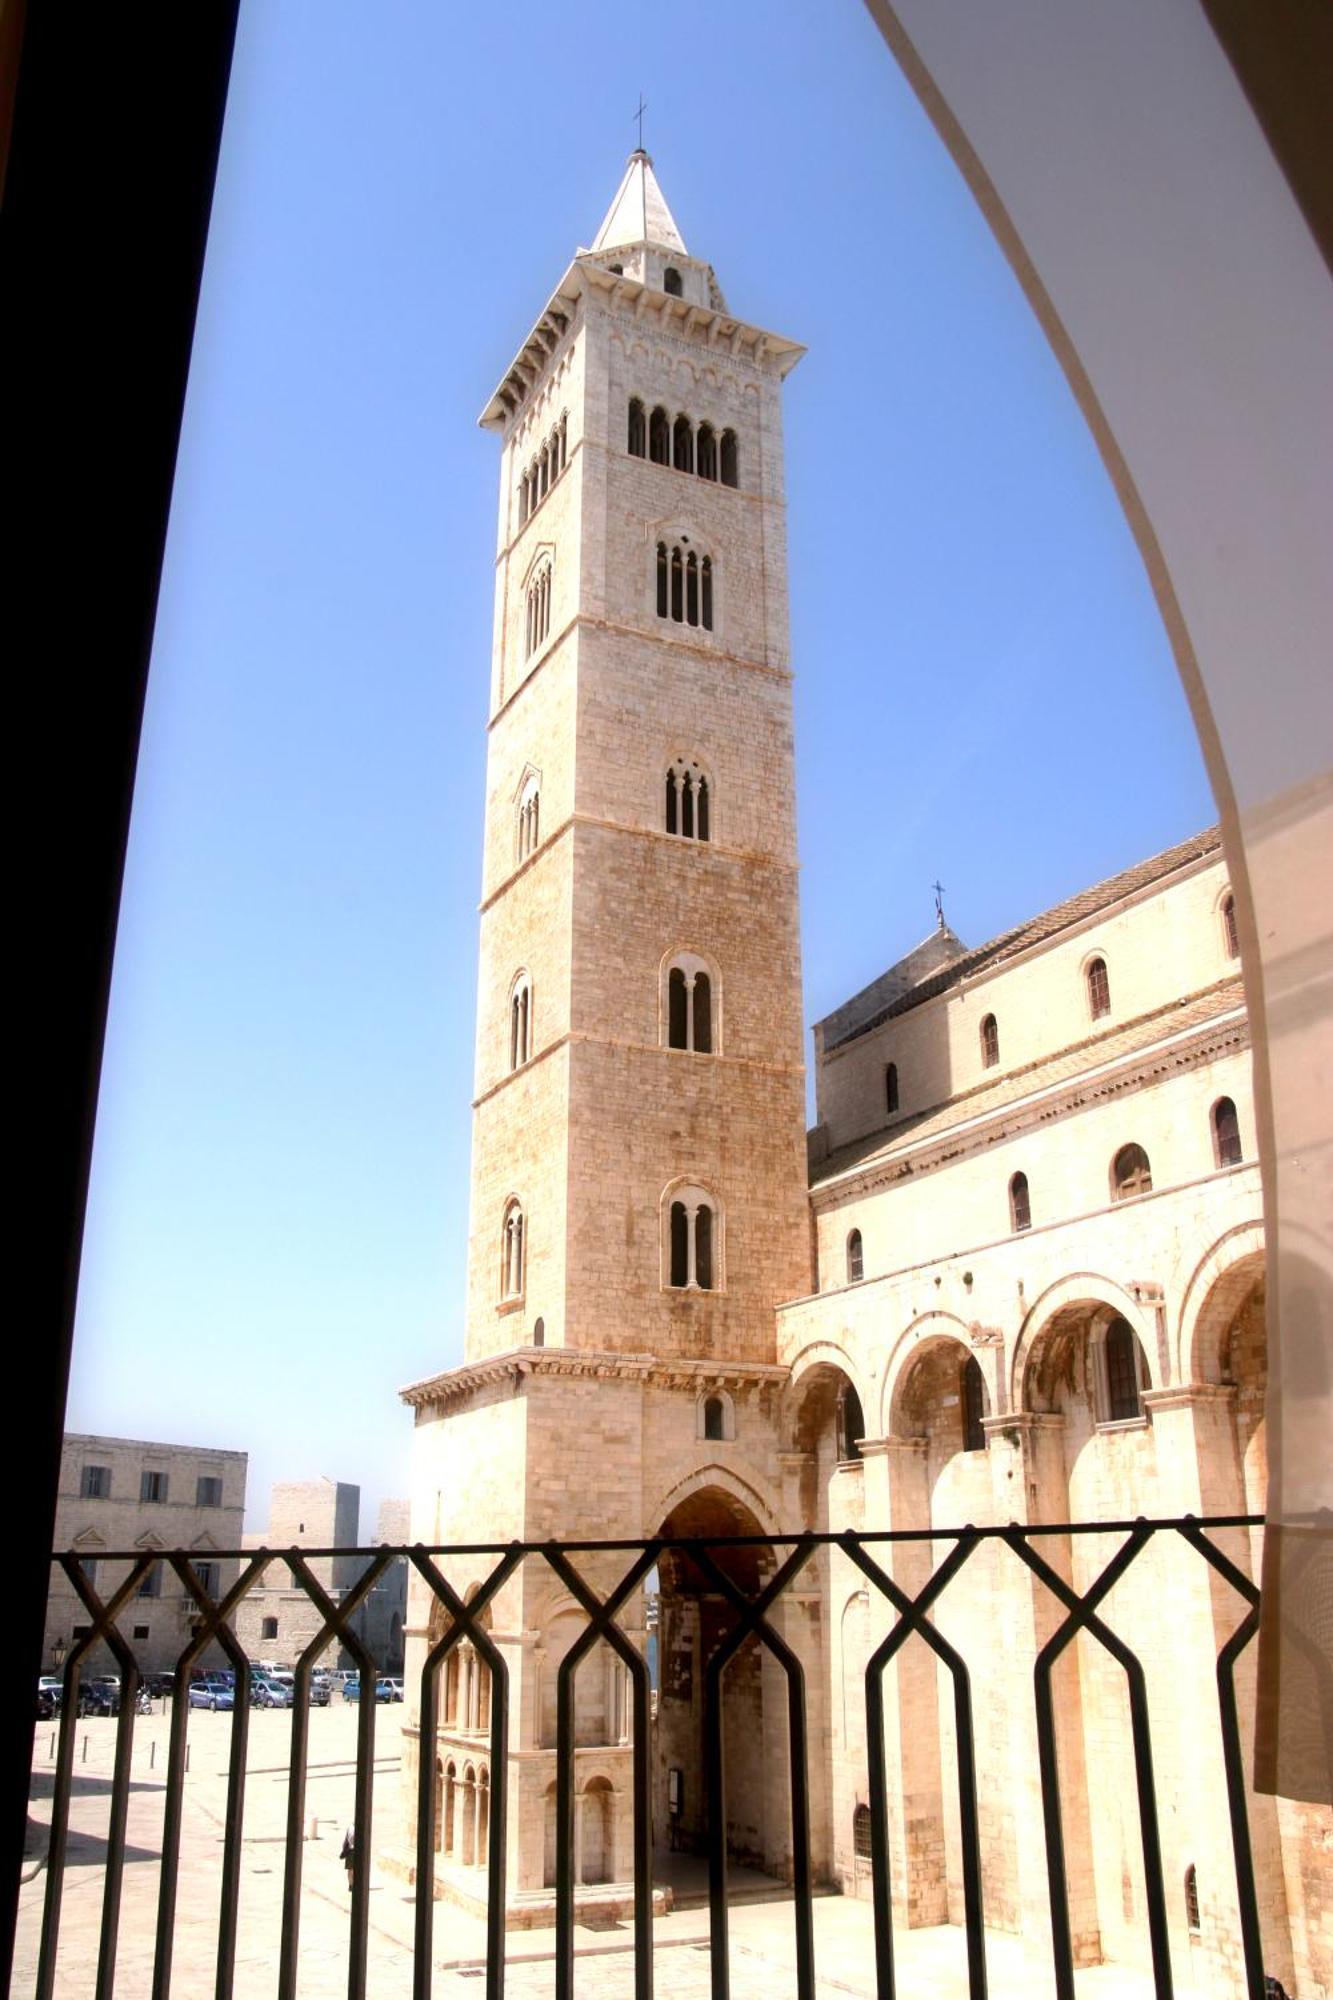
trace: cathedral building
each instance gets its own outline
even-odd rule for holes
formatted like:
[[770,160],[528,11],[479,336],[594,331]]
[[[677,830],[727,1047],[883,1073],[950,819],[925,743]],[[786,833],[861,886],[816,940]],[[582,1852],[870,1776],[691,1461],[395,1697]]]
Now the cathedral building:
[[[942,1538],[895,1544],[882,1558],[901,1588],[919,1590],[960,1525],[1090,1523],[1263,1510],[1263,1206],[1234,912],[1215,830],[1143,863],[975,950],[945,925],[815,1028],[817,1127],[805,1135],[798,908],[793,771],[781,394],[802,347],[733,315],[710,266],[687,251],[645,153],[635,152],[592,247],[576,254],[481,417],[502,443],[485,833],[465,1362],[403,1392],[415,1412],[412,1538],[431,1545],[910,1529]],[[1216,1652],[1244,1609],[1180,1538],[1160,1537],[1115,1586],[1104,1614],[1147,1664],[1173,1959],[1200,1991],[1244,1991],[1213,1685]],[[1053,1595],[1006,1544],[978,1543],[934,1614],[973,1672],[985,1922],[1050,1950],[1031,1664],[1061,1618]],[[1070,1925],[1079,1962],[1147,1963],[1143,1873],[1123,1673],[1085,1636],[1056,1671]],[[869,1892],[864,1666],[892,1619],[848,1556],[822,1548],[772,1615],[806,1679],[813,1871],[851,1896]],[[508,1921],[550,1922],[555,1863],[556,1672],[586,1619],[550,1565],[529,1558],[482,1614],[509,1675]],[[886,1672],[892,1894],[899,1923],[959,1923],[962,1873],[950,1682],[915,1640]],[[677,1554],[661,1561],[652,1757],[654,1842],[660,1854],[702,1851],[709,1810],[702,1743],[704,1668],[731,1616],[714,1579]],[[489,1792],[489,1675],[466,1645],[450,1655],[431,1743],[410,1708],[404,1732],[404,1793],[414,1815],[423,1760],[433,1769],[438,1890],[483,1905]],[[793,1865],[785,1680],[772,1654],[747,1647],[723,1679],[727,1845],[735,1861],[787,1878]],[[631,1711],[625,1666],[599,1641],[577,1671],[575,1776],[579,1897],[623,1908],[632,1867]],[[1248,1802],[1269,1967],[1296,1993],[1333,1980],[1328,1813],[1253,1795]],[[1051,1568],[1086,1590],[1125,1538],[1112,1530],[1042,1540]],[[416,1581],[407,1608],[409,1691],[446,1616]],[[768,1551],[742,1547],[716,1559],[748,1595],[773,1571]],[[575,1559],[594,1590],[608,1590],[629,1558],[595,1552]],[[465,1593],[491,1571],[486,1557],[451,1559],[448,1580]],[[1258,1538],[1235,1529],[1225,1552],[1257,1578]],[[642,1649],[651,1611],[637,1592],[619,1622]]]

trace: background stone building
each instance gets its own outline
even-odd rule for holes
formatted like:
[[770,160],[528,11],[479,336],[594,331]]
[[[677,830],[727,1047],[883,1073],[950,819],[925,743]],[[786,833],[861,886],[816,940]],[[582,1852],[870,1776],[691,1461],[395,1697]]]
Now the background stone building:
[[[1215,832],[1181,844],[976,950],[938,930],[815,1029],[818,1122],[805,1154],[779,389],[800,348],[730,316],[712,269],[687,254],[645,155],[636,153],[595,242],[568,269],[482,418],[503,437],[482,921],[466,1364],[414,1386],[413,1538],[428,1543],[1053,1523],[1262,1510],[1265,1353],[1261,1196],[1233,907]],[[1241,1609],[1180,1543],[1151,1549],[1112,1594],[1106,1614],[1148,1660],[1173,1953],[1183,1982],[1243,1991],[1213,1686],[1215,1652]],[[1055,1624],[1054,1600],[1011,1551],[991,1543],[974,1551],[936,1616],[974,1669],[986,1920],[1047,1949],[1049,1920],[1032,1698],[1032,1660]],[[1057,1677],[1068,1874],[1077,1957],[1147,1963],[1144,1893],[1123,1682],[1102,1651],[1080,1638]],[[772,1620],[806,1671],[814,1871],[855,1894],[867,1886],[864,1666],[886,1623],[878,1599],[840,1551],[813,1562]],[[585,1620],[549,1571],[529,1560],[486,1614],[510,1677],[510,1920],[548,1919],[554,1870],[555,1673]],[[890,1838],[896,1918],[911,1925],[958,1921],[962,1891],[950,1694],[916,1640],[889,1675]],[[704,1668],[730,1618],[710,1578],[675,1557],[662,1563],[653,1818],[658,1853],[701,1851],[709,1818],[701,1734]],[[481,1902],[490,1779],[486,1673],[465,1650],[450,1669],[433,1744],[407,1715],[403,1778],[414,1811],[421,1758],[434,1762],[436,1875],[444,1894]],[[772,1657],[748,1647],[724,1678],[728,1851],[780,1877],[792,1869],[784,1680]],[[1250,1799],[1269,1967],[1299,1992],[1333,1979],[1327,1812]],[[630,1871],[630,1730],[623,1669],[599,1645],[577,1676],[576,1870],[585,1898],[615,1901]],[[1085,1588],[1124,1536],[1107,1531],[1042,1543],[1056,1570]],[[884,1558],[899,1585],[917,1591],[948,1544],[919,1542]],[[409,1679],[445,1626],[422,1590],[409,1619]],[[772,1558],[735,1551],[731,1580],[753,1594]],[[1252,1576],[1259,1552],[1238,1530],[1226,1550]],[[455,1587],[473,1588],[490,1564],[453,1565]],[[642,1645],[642,1599],[621,1620]]]
[[[274,1484],[271,1490],[269,1525],[262,1531],[245,1533],[242,1546],[249,1552],[262,1549],[339,1550],[351,1553],[307,1555],[304,1560],[313,1580],[338,1606],[364,1573],[364,1560],[359,1554],[360,1487],[322,1478]],[[314,1601],[281,1559],[274,1561],[238,1605],[232,1625],[248,1659],[291,1668],[325,1623]],[[402,1558],[395,1560],[353,1615],[352,1623],[381,1672],[401,1672],[403,1656],[403,1622],[406,1605],[406,1563]],[[374,1543],[401,1544],[406,1538],[406,1502],[389,1500],[381,1504]],[[356,1661],[333,1639],[320,1657],[325,1665],[353,1667]]]
[[[202,1587],[217,1599],[236,1581],[237,1562],[218,1553],[240,1546],[248,1459],[244,1452],[67,1433],[63,1445],[54,1546],[78,1554],[85,1577],[104,1604],[128,1573],[126,1564],[106,1561],[103,1551],[187,1549]],[[189,1640],[194,1599],[169,1565],[161,1564],[148,1573],[136,1597],[117,1622],[143,1673],[169,1672]],[[42,1653],[48,1672],[89,1626],[89,1614],[61,1569],[53,1566]],[[86,1658],[88,1672],[117,1672],[112,1653],[100,1642]],[[221,1660],[220,1650],[212,1648],[209,1660]]]

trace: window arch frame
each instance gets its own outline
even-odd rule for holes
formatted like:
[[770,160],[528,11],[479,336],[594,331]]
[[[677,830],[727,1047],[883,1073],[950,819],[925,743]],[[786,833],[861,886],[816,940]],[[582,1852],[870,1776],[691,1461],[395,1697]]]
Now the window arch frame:
[[499,1303],[501,1309],[513,1309],[525,1303],[530,1247],[526,1209],[519,1195],[511,1193],[503,1203],[499,1247],[500,1272]]
[[[1219,1170],[1242,1164],[1245,1157],[1241,1140],[1238,1107],[1230,1094],[1223,1094],[1216,1099],[1210,1109],[1209,1122],[1215,1168]],[[1224,1118],[1229,1128],[1225,1134],[1223,1130]]]
[[1118,1148],[1112,1159],[1110,1171],[1111,1202],[1117,1203],[1139,1198],[1154,1191],[1150,1156],[1140,1142],[1130,1141]]
[[996,1015],[991,1011],[985,1015],[980,1023],[979,1038],[982,1066],[987,1069],[999,1066],[1000,1056],[998,1026]]
[[524,577],[523,590],[524,614],[524,640],[523,661],[526,666],[539,656],[550,640],[553,595],[554,546],[544,542],[535,552]]
[[634,395],[629,398],[627,413],[627,454],[646,461],[648,457],[648,421],[646,405],[641,397]]
[[719,608],[718,566],[711,552],[697,538],[695,530],[685,523],[667,524],[659,524],[649,537],[652,560],[649,602],[658,622],[680,628],[681,634],[719,636]]
[[861,1282],[864,1277],[864,1241],[863,1234],[859,1227],[852,1227],[845,1240],[845,1258],[846,1280],[848,1284]]
[[988,1447],[983,1421],[989,1413],[989,1397],[983,1369],[975,1353],[964,1355],[959,1370],[959,1403],[962,1437],[962,1451],[967,1452],[984,1451]]
[[[696,1435],[699,1442],[730,1442],[735,1440],[736,1432],[734,1401],[730,1394],[718,1385],[707,1386],[696,1402]],[[710,1412],[714,1408],[717,1413],[717,1428],[710,1428]]]
[[[1147,1424],[1148,1418],[1142,1396],[1153,1385],[1146,1351],[1137,1331],[1124,1315],[1109,1310],[1100,1314],[1092,1330],[1090,1345],[1090,1370],[1094,1420],[1097,1429],[1113,1429]],[[1117,1408],[1117,1396],[1124,1398],[1124,1378],[1126,1357],[1133,1380],[1132,1408]],[[1127,1357],[1122,1352],[1118,1329],[1123,1329],[1130,1344]]]
[[1224,956],[1229,963],[1239,963],[1241,957],[1237,915],[1234,891],[1228,885],[1219,898],[1217,905],[1217,914],[1221,929]]
[[1025,1171],[1016,1170],[1010,1178],[1008,1187],[1011,1234],[1025,1233],[1032,1227],[1030,1185]]
[[[700,1180],[683,1175],[667,1185],[660,1199],[660,1289],[680,1295],[712,1295],[725,1291],[725,1211],[717,1191]],[[711,1219],[701,1240],[698,1217],[705,1208]],[[679,1208],[685,1216],[684,1236],[678,1240],[676,1214]],[[705,1260],[709,1283],[700,1282],[699,1271]],[[683,1280],[676,1278],[677,1268],[685,1271]]]
[[[675,1053],[712,1057],[721,1053],[721,981],[714,961],[690,946],[676,948],[664,955],[659,972],[659,1044]],[[684,977],[683,1023],[685,1040],[674,1040],[676,1010],[673,1004],[673,974],[678,972]],[[707,1008],[707,1046],[699,1046],[700,980],[706,982]]]
[[511,978],[507,1010],[508,1056],[508,1074],[515,1074],[532,1062],[535,1046],[533,1010],[533,984],[530,972],[526,967],[520,967]]
[[1085,959],[1083,967],[1084,992],[1089,1018],[1094,1021],[1111,1017],[1112,1007],[1108,962],[1103,952],[1093,952]]
[[519,865],[536,852],[541,840],[540,819],[541,773],[529,764],[525,769],[515,793],[514,802],[515,830],[515,866]]
[[[672,838],[709,845],[714,840],[716,815],[716,789],[712,774],[695,758],[678,756],[667,763],[663,783],[663,830]],[[686,832],[683,822],[688,817],[691,829]],[[678,824],[670,824],[674,816]]]

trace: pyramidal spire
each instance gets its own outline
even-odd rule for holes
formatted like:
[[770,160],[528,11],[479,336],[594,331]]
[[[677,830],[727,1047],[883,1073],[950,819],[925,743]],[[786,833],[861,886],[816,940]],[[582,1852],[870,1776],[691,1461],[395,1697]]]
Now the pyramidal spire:
[[591,247],[594,252],[647,243],[688,255],[685,245],[658,183],[650,156],[643,149],[636,149],[630,156],[622,180]]

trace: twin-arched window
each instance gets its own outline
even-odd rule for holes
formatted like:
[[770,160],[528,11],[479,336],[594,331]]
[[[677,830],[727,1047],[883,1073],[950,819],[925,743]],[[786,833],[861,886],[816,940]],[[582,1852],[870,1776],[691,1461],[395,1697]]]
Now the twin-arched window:
[[1151,1192],[1153,1183],[1149,1158],[1144,1148],[1135,1142],[1121,1148],[1115,1156],[1112,1166],[1112,1198],[1118,1202]]
[[673,1289],[709,1291],[719,1288],[721,1257],[719,1214],[715,1196],[699,1186],[683,1185],[672,1190],[669,1201],[664,1204],[666,1235],[664,1254],[668,1286]]
[[501,1296],[504,1301],[522,1299],[525,1290],[526,1260],[525,1219],[521,1205],[516,1198],[511,1198],[506,1204],[503,1217],[501,1245]]
[[669,1048],[690,1051],[697,1054],[712,1054],[715,1046],[713,981],[705,961],[693,953],[677,953],[667,968],[665,1017],[666,1043]]
[[524,781],[519,794],[516,811],[516,834],[515,838],[516,860],[520,863],[536,851],[540,838],[540,780],[536,772],[530,772]]
[[698,553],[683,536],[678,543],[658,542],[656,552],[656,608],[659,618],[711,631],[714,624],[714,570],[711,557]]
[[550,628],[552,573],[552,562],[548,559],[540,564],[529,582],[526,597],[525,657],[531,657],[548,637]]
[[533,1045],[532,990],[529,975],[525,972],[518,974],[511,989],[509,1032],[509,1066],[511,1071],[518,1069],[530,1060]]
[[687,839],[710,840],[711,800],[709,780],[696,763],[681,759],[668,768],[665,779],[665,807],[664,822],[666,832]]
[[519,520],[521,525],[529,519],[565,468],[567,461],[567,416],[563,415],[531,461],[520,482],[519,495]]
[[630,455],[734,488],[739,486],[739,446],[736,432],[728,427],[719,431],[707,420],[696,425],[686,413],[678,413],[673,420],[660,404],[647,413],[641,399],[633,397],[628,405],[627,448]]

